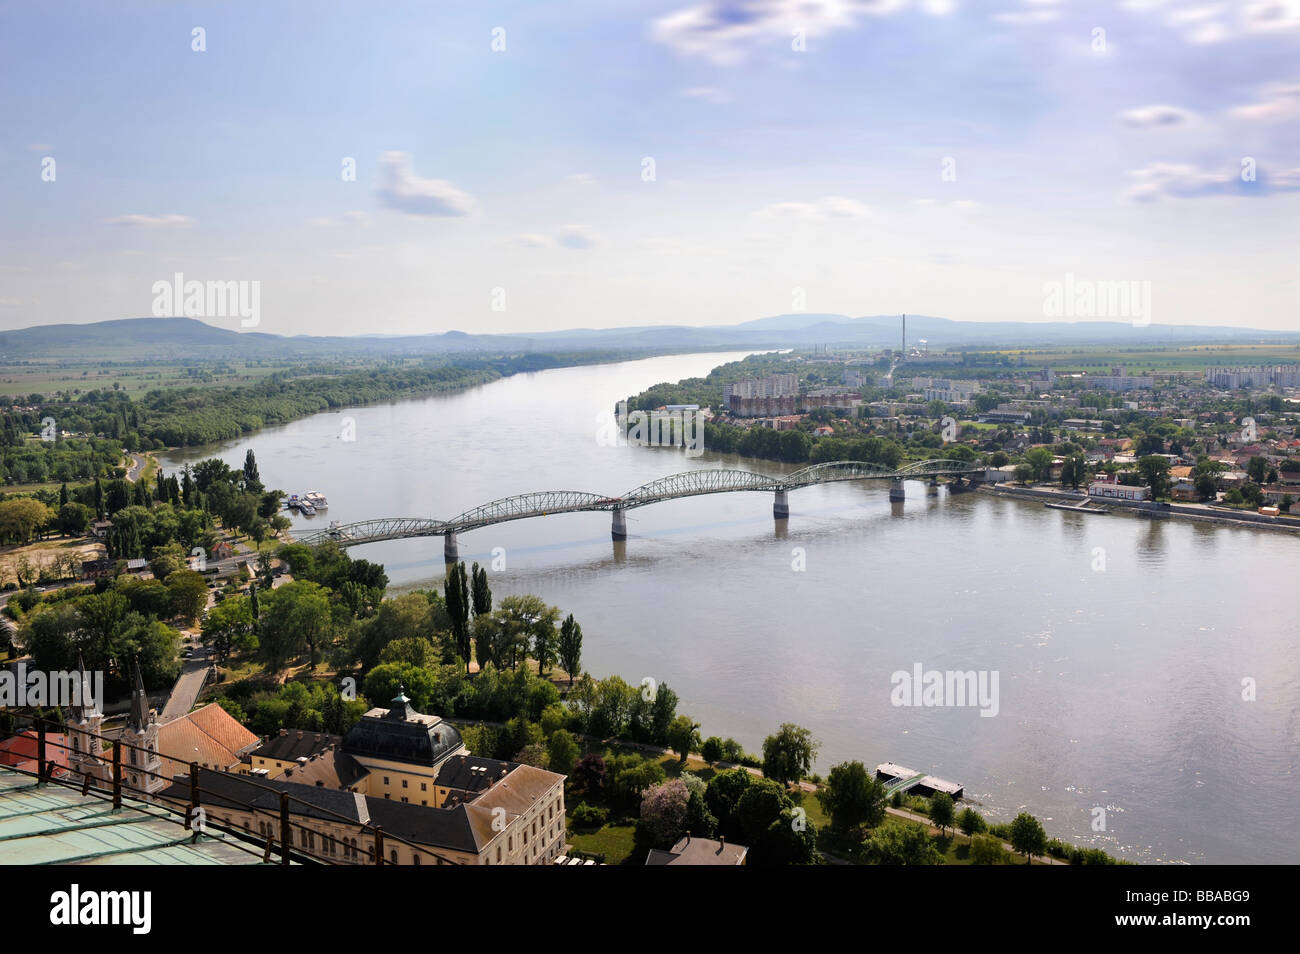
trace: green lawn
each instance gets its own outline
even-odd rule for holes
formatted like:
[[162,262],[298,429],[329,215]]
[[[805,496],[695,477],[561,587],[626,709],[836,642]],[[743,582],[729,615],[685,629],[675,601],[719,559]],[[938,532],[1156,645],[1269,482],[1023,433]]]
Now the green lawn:
[[594,832],[580,833],[569,829],[568,842],[575,848],[585,852],[604,855],[607,864],[616,865],[629,863],[635,851],[635,824],[625,823],[609,823]]

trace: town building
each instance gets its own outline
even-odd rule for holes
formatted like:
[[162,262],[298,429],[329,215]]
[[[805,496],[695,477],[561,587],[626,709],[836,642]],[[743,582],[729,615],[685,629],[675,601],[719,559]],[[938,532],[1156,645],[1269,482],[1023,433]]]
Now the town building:
[[1146,486],[1141,486],[1121,484],[1115,478],[1108,478],[1104,475],[1098,475],[1097,479],[1090,483],[1088,492],[1090,497],[1136,501],[1147,501],[1150,497],[1150,488]]
[[[439,864],[547,864],[565,853],[564,776],[534,766],[470,756],[455,728],[436,716],[416,712],[402,691],[387,709],[371,709],[344,737],[288,729],[249,752],[250,777],[228,772],[201,772],[200,783],[210,818],[263,839],[280,837],[278,813],[281,793],[287,796],[297,850],[335,864],[375,863],[375,826],[392,838],[384,844],[385,863],[404,865]],[[180,779],[164,797],[188,799],[188,782]]]
[[650,849],[645,862],[646,866],[685,865],[745,866],[748,850],[747,846],[726,843],[725,838],[717,840],[699,837],[694,837],[688,832],[674,844],[670,850]]

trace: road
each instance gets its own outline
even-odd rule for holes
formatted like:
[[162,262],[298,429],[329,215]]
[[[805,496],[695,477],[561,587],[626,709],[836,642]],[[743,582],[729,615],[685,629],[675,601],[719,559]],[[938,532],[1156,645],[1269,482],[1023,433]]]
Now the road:
[[126,479],[131,482],[137,481],[147,460],[146,455],[132,453],[127,455],[132,460],[126,471]]
[[165,723],[188,713],[192,708],[205,682],[210,662],[205,656],[196,656],[184,660],[182,672],[173,689],[160,716],[160,722]]

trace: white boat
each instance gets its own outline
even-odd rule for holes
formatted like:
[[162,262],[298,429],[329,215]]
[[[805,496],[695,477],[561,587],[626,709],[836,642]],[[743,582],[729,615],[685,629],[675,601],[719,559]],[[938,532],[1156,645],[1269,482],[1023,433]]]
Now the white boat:
[[316,514],[316,508],[309,502],[305,500],[300,502],[299,508],[302,515],[310,516]]
[[312,505],[317,510],[324,510],[328,508],[328,503],[326,497],[318,491],[311,491],[304,494],[304,499]]

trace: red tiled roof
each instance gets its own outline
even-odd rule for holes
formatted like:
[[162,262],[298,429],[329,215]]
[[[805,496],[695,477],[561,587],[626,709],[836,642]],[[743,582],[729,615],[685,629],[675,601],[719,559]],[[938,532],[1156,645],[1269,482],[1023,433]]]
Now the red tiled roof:
[[[0,742],[0,765],[15,767],[25,771],[36,771],[38,752],[38,736],[34,730],[27,730]],[[67,736],[61,733],[46,733],[46,762],[52,761],[57,765],[56,774],[63,774],[68,769],[68,750],[69,742]]]
[[189,761],[198,762],[200,766],[222,770],[238,762],[240,750],[259,743],[260,739],[237,721],[218,704],[212,703],[198,710],[164,724],[159,729],[158,750],[163,759],[163,775],[168,778],[187,772]]

